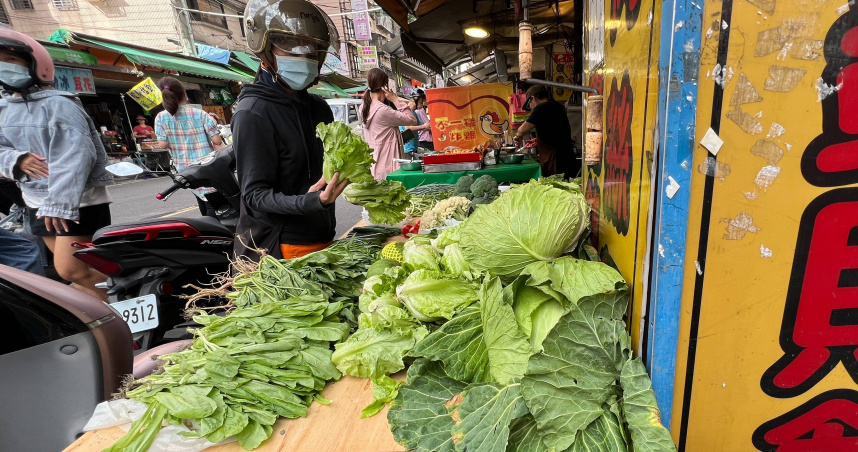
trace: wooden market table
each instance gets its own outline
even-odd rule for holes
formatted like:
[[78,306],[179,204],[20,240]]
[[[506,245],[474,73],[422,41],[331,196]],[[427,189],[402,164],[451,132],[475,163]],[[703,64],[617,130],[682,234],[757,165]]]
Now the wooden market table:
[[[279,418],[273,426],[273,435],[254,452],[405,452],[404,448],[393,439],[387,420],[389,405],[373,417],[361,419],[361,411],[374,400],[369,380],[344,375],[340,380],[328,383],[321,395],[332,402],[327,406],[315,403],[310,406],[307,417],[296,419]],[[62,452],[100,452],[114,443],[126,433],[119,426],[105,429],[87,432]],[[225,445],[210,447],[204,452],[243,452],[237,441]],[[360,220],[339,238],[345,238],[353,228],[369,225],[364,220]],[[391,377],[398,381],[404,381],[406,372],[402,371]],[[393,236],[388,241],[406,241],[403,236]]]
[[[281,418],[274,424],[272,437],[254,451],[262,452],[401,452],[405,450],[393,439],[387,420],[388,407],[371,418],[360,419],[361,410],[373,400],[369,380],[345,376],[338,381],[329,383],[321,394],[332,402],[327,406],[314,403],[309,409],[307,417],[292,420]],[[106,429],[87,432],[63,452],[100,452],[121,438],[126,433],[116,426]],[[238,452],[242,450],[237,441],[228,444],[207,448],[205,452]],[[393,376],[398,380],[404,380],[405,371]]]
[[506,164],[500,163],[493,166],[487,166],[479,170],[437,173],[424,173],[420,171],[406,171],[399,169],[387,175],[386,180],[401,181],[407,190],[418,186],[432,184],[455,184],[460,177],[469,174],[479,177],[486,174],[491,175],[497,182],[511,182],[526,181],[532,179],[538,179],[542,175],[539,163],[531,159],[525,159],[521,164]]

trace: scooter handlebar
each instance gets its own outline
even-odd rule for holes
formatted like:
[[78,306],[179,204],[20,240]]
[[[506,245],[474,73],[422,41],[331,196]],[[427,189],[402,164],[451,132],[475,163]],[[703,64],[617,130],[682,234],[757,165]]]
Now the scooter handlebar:
[[167,189],[160,193],[156,194],[156,199],[161,200],[165,200],[176,191],[182,187],[181,183],[177,181]]

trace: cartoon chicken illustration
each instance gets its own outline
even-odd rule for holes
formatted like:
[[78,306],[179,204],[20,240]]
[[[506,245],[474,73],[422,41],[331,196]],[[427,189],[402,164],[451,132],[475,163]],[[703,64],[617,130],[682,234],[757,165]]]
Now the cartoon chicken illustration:
[[480,124],[482,132],[487,135],[502,136],[509,127],[509,121],[505,119],[502,123],[497,113],[490,111],[480,117]]

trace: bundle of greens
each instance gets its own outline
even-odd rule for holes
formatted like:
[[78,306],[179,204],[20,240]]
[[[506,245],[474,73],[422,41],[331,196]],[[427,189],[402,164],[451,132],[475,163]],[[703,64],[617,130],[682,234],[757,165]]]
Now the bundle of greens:
[[405,218],[405,210],[409,206],[410,196],[400,181],[376,181],[368,182],[351,184],[344,190],[343,194],[348,202],[362,206],[368,211],[370,222],[374,223],[397,224]]
[[335,173],[339,173],[339,181],[347,179],[354,183],[365,183],[374,181],[371,172],[371,165],[375,162],[372,156],[372,150],[366,142],[359,136],[353,133],[349,127],[343,123],[336,121],[329,124],[319,123],[316,129],[317,136],[323,141],[324,150],[323,175],[326,181],[331,181]]
[[640,360],[630,358],[630,340],[622,320],[628,300],[628,290],[618,273],[604,264],[566,258],[554,263],[539,263],[515,283],[505,287],[499,278],[485,279],[480,291],[480,302],[469,307],[417,344],[408,355],[418,358],[409,369],[406,383],[400,388],[387,416],[394,437],[408,449],[420,452],[475,451],[495,452],[504,451],[675,451],[669,432],[661,426],[651,383]]
[[230,300],[234,306],[243,307],[262,302],[276,302],[290,297],[308,294],[320,295],[329,301],[342,303],[344,307],[340,315],[353,326],[357,326],[357,310],[356,305],[367,269],[374,262],[381,247],[379,238],[369,241],[356,238],[335,241],[330,247],[299,258],[288,260],[279,260],[269,255],[263,256],[257,264],[240,261],[237,275],[222,277],[222,286],[211,289],[201,289],[190,301],[223,296]]
[[327,381],[339,379],[340,374],[331,362],[331,344],[346,338],[350,327],[338,318],[343,303],[328,301],[317,295],[304,295],[299,297],[277,300],[264,300],[252,305],[236,309],[225,316],[199,314],[193,319],[204,327],[196,331],[193,343],[189,349],[160,357],[166,364],[162,371],[132,383],[125,396],[148,404],[147,412],[132,425],[128,433],[106,451],[146,451],[161,429],[162,420],[172,424],[184,423],[191,426],[195,435],[216,443],[228,437],[235,436],[244,450],[253,450],[272,435],[272,426],[278,417],[295,418],[306,416],[308,407],[315,401],[328,403],[320,394]]

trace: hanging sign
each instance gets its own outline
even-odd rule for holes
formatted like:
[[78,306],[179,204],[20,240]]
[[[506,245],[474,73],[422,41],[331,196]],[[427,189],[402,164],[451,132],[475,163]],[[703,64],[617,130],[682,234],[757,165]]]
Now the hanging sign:
[[[371,34],[369,17],[369,13],[365,12],[360,12],[353,15],[353,21],[355,40],[361,41],[362,40],[371,40]],[[351,0],[352,11],[362,11],[368,9],[367,2],[366,0]]]
[[501,139],[510,128],[508,99],[512,91],[511,87],[499,83],[462,86],[427,90],[426,92],[429,115],[433,119],[432,132],[435,149],[442,149],[449,146],[464,148],[471,148],[490,140]]
[[55,67],[54,85],[56,89],[81,94],[96,94],[94,83],[94,78],[91,70],[85,69],[62,67]]
[[[573,53],[555,53],[553,56],[553,80],[558,83],[575,84],[573,73]],[[573,91],[560,88],[552,88],[555,101],[564,103],[568,100]]]
[[128,95],[144,108],[144,110],[148,111],[158,106],[162,103],[162,95],[156,84],[152,81],[151,77],[148,77],[127,92]]
[[228,88],[224,87],[213,87],[208,90],[208,96],[214,103],[219,104],[230,104],[234,102],[234,98]]
[[377,51],[375,46],[359,46],[360,65],[359,68],[360,71],[367,71],[374,68],[378,68],[378,56]]

